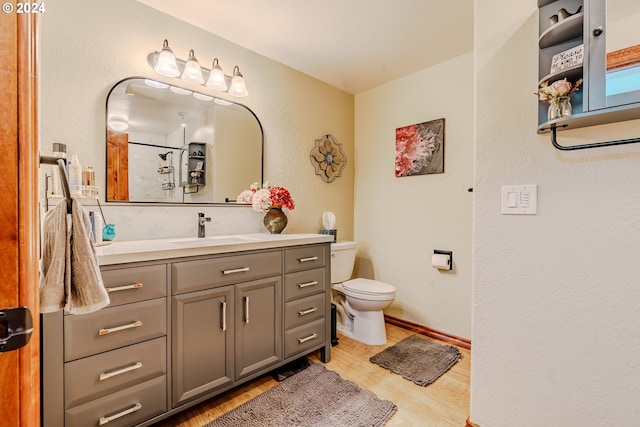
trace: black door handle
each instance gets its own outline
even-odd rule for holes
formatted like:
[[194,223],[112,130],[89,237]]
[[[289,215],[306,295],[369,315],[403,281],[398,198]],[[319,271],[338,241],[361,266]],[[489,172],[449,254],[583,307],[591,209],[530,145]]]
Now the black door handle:
[[0,309],[0,352],[5,352],[15,350],[26,345],[29,341],[31,337],[33,329],[33,324],[31,312],[27,307],[15,307],[17,308]]

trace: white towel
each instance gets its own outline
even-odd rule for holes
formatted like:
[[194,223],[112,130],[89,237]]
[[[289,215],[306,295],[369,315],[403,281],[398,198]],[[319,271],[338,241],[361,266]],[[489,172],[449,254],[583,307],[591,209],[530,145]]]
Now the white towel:
[[67,203],[64,199],[51,211],[45,215],[43,222],[43,272],[41,278],[40,294],[41,300],[41,313],[50,312],[62,309],[71,314],[82,314],[96,311],[108,305],[110,301],[103,283],[92,238],[90,219],[78,201],[72,199],[72,215],[67,214]]

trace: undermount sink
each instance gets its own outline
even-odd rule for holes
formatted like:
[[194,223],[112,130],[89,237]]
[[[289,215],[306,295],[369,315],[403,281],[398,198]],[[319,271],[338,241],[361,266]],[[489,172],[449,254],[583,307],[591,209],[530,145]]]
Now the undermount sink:
[[260,240],[252,236],[240,235],[221,235],[217,236],[209,236],[202,238],[195,237],[193,238],[181,238],[169,240],[170,243],[179,245],[190,246],[205,246],[230,243],[242,243],[247,242],[258,241]]

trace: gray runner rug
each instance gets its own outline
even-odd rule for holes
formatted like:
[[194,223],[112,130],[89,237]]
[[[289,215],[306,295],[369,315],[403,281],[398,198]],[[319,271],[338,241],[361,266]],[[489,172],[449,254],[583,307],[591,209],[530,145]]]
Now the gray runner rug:
[[379,399],[374,393],[362,389],[356,384],[341,377],[336,372],[328,370],[322,365],[317,363],[286,379],[274,387],[207,424],[203,427],[264,427],[268,426],[281,427],[288,426],[308,427],[323,426],[348,427],[383,426],[395,412],[397,408],[395,404],[389,401]]
[[452,367],[461,357],[459,349],[454,346],[440,344],[413,334],[392,346],[371,357],[370,361],[379,365],[421,386],[426,386],[431,384]]

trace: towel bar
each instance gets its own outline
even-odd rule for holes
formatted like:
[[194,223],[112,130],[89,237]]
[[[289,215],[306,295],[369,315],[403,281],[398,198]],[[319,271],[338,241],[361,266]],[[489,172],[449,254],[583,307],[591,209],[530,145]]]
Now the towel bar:
[[72,201],[67,178],[65,163],[65,159],[52,156],[40,156],[39,160],[40,164],[58,165],[60,170],[60,176],[62,188],[63,193],[67,202],[67,212],[71,214],[71,205]]
[[640,143],[640,138],[636,138],[621,140],[600,142],[571,146],[566,146],[560,145],[557,141],[557,126],[550,127],[550,135],[552,144],[555,148],[563,151],[567,151],[593,148],[609,146],[630,144],[633,143]]

